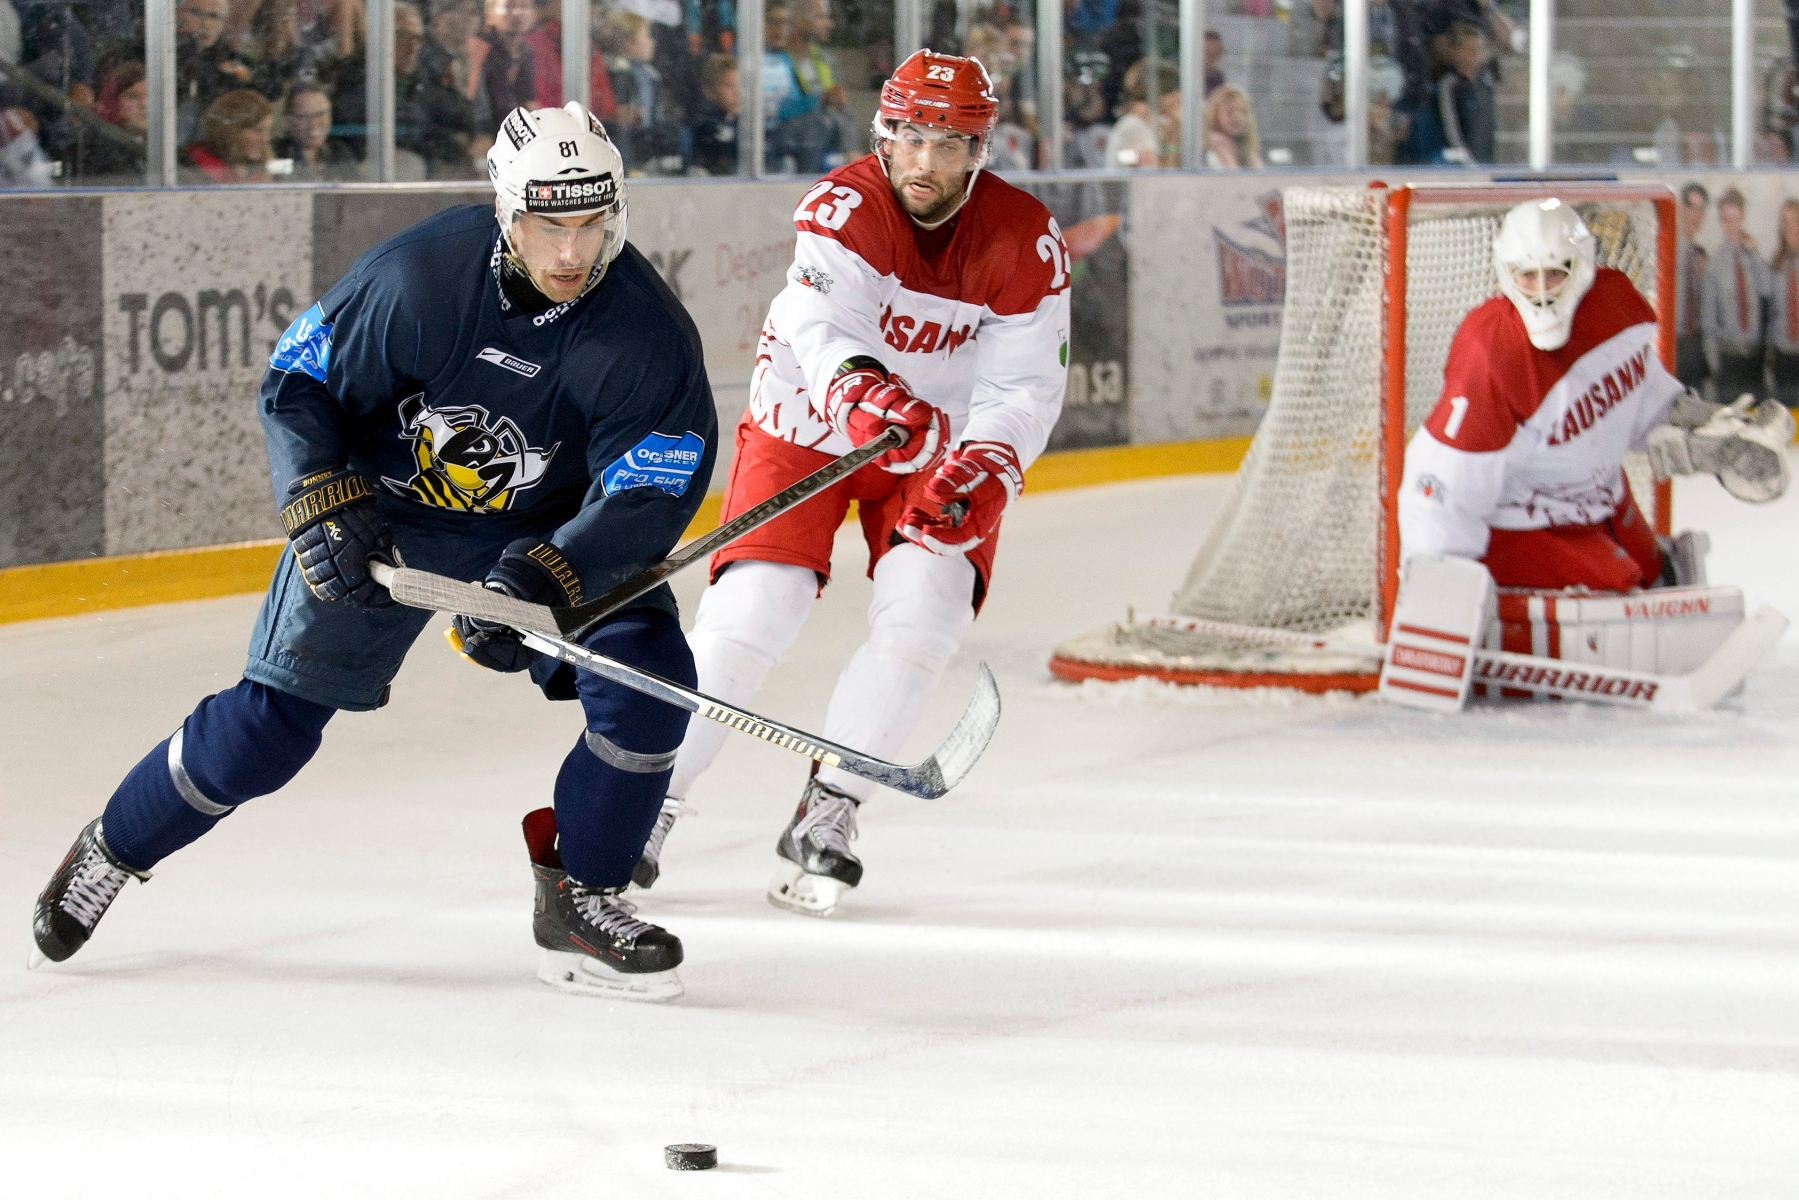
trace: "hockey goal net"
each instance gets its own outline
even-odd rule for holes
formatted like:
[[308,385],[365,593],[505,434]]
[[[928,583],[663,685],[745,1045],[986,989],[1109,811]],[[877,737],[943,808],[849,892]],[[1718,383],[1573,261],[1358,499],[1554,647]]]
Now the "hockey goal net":
[[[1397,496],[1406,441],[1438,401],[1448,347],[1465,314],[1498,292],[1490,247],[1507,210],[1526,200],[1555,196],[1576,207],[1596,237],[1599,263],[1625,271],[1659,314],[1661,358],[1673,369],[1675,245],[1674,194],[1665,184],[1547,183],[1293,188],[1284,190],[1288,274],[1283,323],[1270,403],[1224,505],[1174,599],[1173,614],[1286,630],[1383,641],[1398,582]],[[1050,669],[1063,679],[1116,679],[1147,676],[1178,682],[1242,687],[1275,686],[1313,691],[1373,689],[1378,668],[1364,658],[1275,649],[1129,618],[1057,646]],[[1652,485],[1644,463],[1626,463],[1638,502],[1661,532],[1669,527],[1667,488]]]

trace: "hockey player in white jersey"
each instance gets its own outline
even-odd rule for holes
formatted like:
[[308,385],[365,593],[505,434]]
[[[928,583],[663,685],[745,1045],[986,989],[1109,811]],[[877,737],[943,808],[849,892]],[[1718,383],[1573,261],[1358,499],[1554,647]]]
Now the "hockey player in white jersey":
[[[716,555],[691,637],[702,689],[732,702],[747,702],[792,643],[831,572],[831,544],[853,498],[858,503],[874,587],[869,638],[846,665],[830,702],[824,735],[867,752],[890,757],[901,747],[989,588],[1003,511],[1022,488],[1024,469],[1043,451],[1061,408],[1066,377],[1069,257],[1057,224],[1039,201],[984,171],[998,104],[979,60],[919,51],[903,63],[883,88],[873,131],[875,151],[814,184],[796,208],[796,255],[762,331],[750,403],[736,434],[736,455],[721,516],[726,520],[894,425],[908,430],[910,440],[837,486]],[[812,777],[776,849],[781,861],[768,898],[793,912],[827,916],[863,871],[852,850],[858,807],[874,786],[829,767]],[[636,871],[641,887],[655,881],[662,843],[689,788],[715,757],[723,738],[694,727],[683,742],[662,815]]]
[[1408,445],[1399,505],[1402,556],[1439,555],[1482,560],[1500,587],[1621,591],[1678,582],[1672,561],[1637,507],[1621,466],[1627,451],[1647,448],[1658,478],[1696,471],[1716,474],[1731,493],[1751,501],[1772,499],[1785,489],[1792,420],[1777,403],[1712,406],[1683,390],[1658,356],[1656,315],[1623,272],[1595,266],[1595,239],[1572,208],[1552,199],[1522,203],[1508,213],[1493,248],[1501,295],[1472,310],[1457,331],[1446,362],[1442,398]]

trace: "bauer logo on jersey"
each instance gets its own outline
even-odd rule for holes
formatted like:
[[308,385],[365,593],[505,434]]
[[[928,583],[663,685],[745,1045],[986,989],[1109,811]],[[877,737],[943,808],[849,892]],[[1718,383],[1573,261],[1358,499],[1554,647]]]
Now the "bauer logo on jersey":
[[292,322],[275,346],[270,359],[271,368],[282,372],[301,371],[321,382],[325,381],[330,359],[332,324],[324,321],[321,305],[315,303]]
[[432,506],[463,511],[498,512],[512,507],[519,493],[540,484],[560,443],[543,450],[531,447],[510,417],[492,421],[482,406],[431,408],[421,393],[404,400],[399,407],[403,435],[412,442],[418,471],[408,482],[384,477],[383,484],[395,495]]
[[637,487],[658,488],[677,498],[683,496],[702,461],[705,448],[703,439],[690,431],[678,437],[653,432],[608,467],[602,477],[603,490],[609,495]]
[[478,352],[477,358],[528,378],[533,378],[542,370],[541,366],[518,358],[496,348],[488,347]]
[[584,211],[611,205],[616,198],[618,187],[617,180],[609,173],[598,178],[575,181],[529,181],[525,189],[526,210],[533,213],[552,214]]

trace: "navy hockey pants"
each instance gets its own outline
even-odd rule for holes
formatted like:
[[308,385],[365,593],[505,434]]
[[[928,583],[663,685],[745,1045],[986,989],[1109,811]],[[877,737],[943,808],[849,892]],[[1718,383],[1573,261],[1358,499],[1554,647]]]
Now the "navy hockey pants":
[[[283,555],[256,626],[246,676],[236,687],[209,697],[129,773],[106,806],[101,826],[108,846],[121,861],[142,871],[201,836],[240,804],[283,787],[318,750],[324,727],[338,709],[374,709],[431,613],[402,607],[374,610],[316,600],[287,556]],[[587,727],[563,763],[554,788],[561,859],[573,878],[592,887],[625,885],[655,821],[686,726],[688,713],[584,672],[575,680]],[[660,609],[637,608],[618,615],[581,640],[591,649],[690,687],[697,681],[692,657],[675,618]],[[453,542],[404,530],[399,541],[409,563],[464,578],[480,578],[513,533],[504,530],[497,546],[465,535]]]

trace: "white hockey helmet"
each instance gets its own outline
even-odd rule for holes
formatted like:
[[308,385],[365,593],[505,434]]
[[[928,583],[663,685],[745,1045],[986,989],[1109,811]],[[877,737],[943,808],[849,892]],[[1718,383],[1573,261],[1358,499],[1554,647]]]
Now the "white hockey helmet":
[[628,226],[624,161],[599,120],[580,103],[572,101],[563,107],[530,111],[516,107],[505,118],[486,161],[497,196],[500,221],[509,251],[516,255],[512,240],[512,224],[524,213],[555,217],[606,214],[604,243],[592,276],[583,291],[593,288],[624,245]]
[[[1595,239],[1575,210],[1556,198],[1523,202],[1508,212],[1493,245],[1493,258],[1500,291],[1517,307],[1532,345],[1543,350],[1557,350],[1568,342],[1576,310],[1596,277]],[[1537,286],[1534,293],[1520,286],[1516,276],[1537,272]],[[1552,271],[1561,273],[1552,285],[1547,273]]]

